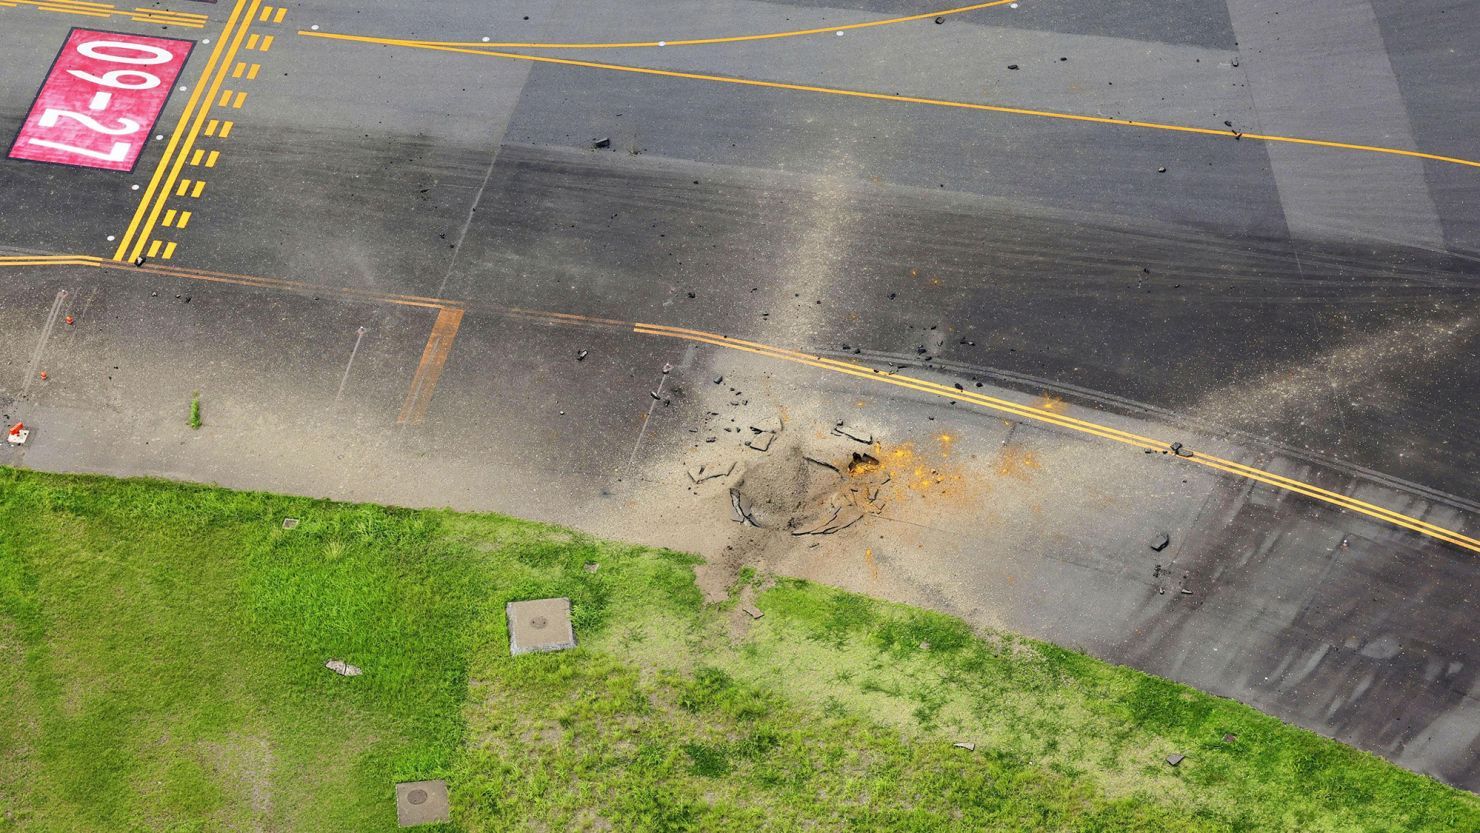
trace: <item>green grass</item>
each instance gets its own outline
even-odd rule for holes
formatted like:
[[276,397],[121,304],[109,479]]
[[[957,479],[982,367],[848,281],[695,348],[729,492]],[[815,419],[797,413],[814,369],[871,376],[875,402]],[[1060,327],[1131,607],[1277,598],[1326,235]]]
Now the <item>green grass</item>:
[[[454,830],[646,830],[1455,831],[1480,829],[1480,800],[1233,703],[1008,633],[974,633],[957,620],[793,581],[769,582],[747,571],[765,616],[742,634],[731,631],[731,605],[704,606],[687,555],[605,543],[558,529],[500,517],[350,505],[151,481],[44,475],[0,468],[0,831],[394,831],[393,782],[445,776],[454,795]],[[507,657],[506,601],[558,595],[571,597],[581,648],[558,654]],[[322,667],[332,657],[360,665],[365,675],[343,679]],[[1189,756],[1175,770],[1161,761],[1173,751]],[[973,753],[950,746],[956,739],[977,743]]]
[[188,424],[192,430],[199,430],[202,425],[201,414],[200,396],[197,391],[192,397],[189,413]]

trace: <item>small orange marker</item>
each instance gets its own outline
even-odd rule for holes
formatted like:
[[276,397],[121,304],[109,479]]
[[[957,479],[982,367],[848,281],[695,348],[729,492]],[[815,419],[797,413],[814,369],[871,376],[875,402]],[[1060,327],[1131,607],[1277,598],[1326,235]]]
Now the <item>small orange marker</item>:
[[74,317],[69,315],[65,317],[65,323],[70,326],[74,324]]
[[40,379],[45,382],[48,378],[47,372],[43,371],[40,374]]

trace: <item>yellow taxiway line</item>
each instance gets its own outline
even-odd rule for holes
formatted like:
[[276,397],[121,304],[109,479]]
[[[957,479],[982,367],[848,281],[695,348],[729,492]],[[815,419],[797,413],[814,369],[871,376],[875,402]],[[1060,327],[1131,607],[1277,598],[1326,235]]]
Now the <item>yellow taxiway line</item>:
[[747,35],[686,39],[665,39],[646,41],[614,42],[527,42],[412,41],[424,45],[508,48],[571,49],[646,48],[726,44],[797,37],[884,26],[954,15],[1009,4],[1017,0],[992,0],[992,1],[905,16],[832,26]]
[[650,68],[638,66],[531,55],[465,47],[441,46],[416,41],[299,30],[299,36],[431,50],[523,61],[769,89],[804,92],[906,104],[922,105],[1052,119],[1121,127],[1129,127],[1234,139],[1293,144],[1407,157],[1452,164],[1480,169],[1480,161],[1391,147],[1367,145],[1330,140],[1256,133],[1236,133],[1232,130],[1124,119],[925,97],[881,93],[861,90]]

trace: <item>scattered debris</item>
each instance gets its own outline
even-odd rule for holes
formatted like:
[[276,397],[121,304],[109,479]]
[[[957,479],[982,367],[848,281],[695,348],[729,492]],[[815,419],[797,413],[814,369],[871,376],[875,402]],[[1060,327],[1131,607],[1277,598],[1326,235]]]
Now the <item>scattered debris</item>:
[[872,445],[874,441],[874,436],[870,433],[849,427],[840,421],[832,429],[833,434],[847,438],[866,445]]
[[703,464],[689,470],[688,474],[692,482],[698,484],[713,479],[726,477],[732,473],[737,463],[731,461],[728,466]]
[[134,262],[135,267],[142,267],[147,262],[147,258],[141,254]]
[[774,440],[776,435],[772,432],[760,432],[753,438],[745,442],[745,445],[757,451],[764,452],[768,451]]
[[751,430],[757,434],[764,433],[780,433],[783,429],[783,424],[780,417],[774,416],[757,423],[751,426]]
[[1019,66],[1016,64],[1010,64],[1007,68],[1014,71],[1019,69]]
[[1167,548],[1170,542],[1170,538],[1168,533],[1160,533],[1152,539],[1149,545],[1153,551],[1160,552]]
[[1224,743],[1228,743],[1230,744],[1236,742],[1237,738],[1237,735],[1229,733],[1224,735],[1222,739]]
[[722,374],[721,376],[716,376],[713,381],[714,384],[719,385],[723,383],[723,378]]
[[1166,763],[1173,767],[1177,767],[1186,757],[1180,753],[1174,753],[1166,757]]
[[599,564],[594,562],[588,562],[583,565],[584,570],[589,573],[593,573],[597,572],[599,568]]
[[339,659],[331,659],[325,663],[325,667],[334,672],[342,676],[353,677],[363,675],[362,669]]
[[282,528],[286,530],[290,530],[294,529],[299,525],[300,521],[298,518],[288,517],[283,519]]
[[18,422],[7,431],[7,443],[14,445],[24,445],[28,439],[30,432],[22,422]]
[[592,145],[594,149],[603,149],[611,147],[611,139],[608,137],[602,137],[593,140]]
[[939,25],[944,23],[944,16],[938,16],[933,19],[935,24]]
[[848,467],[848,474],[856,476],[879,470],[882,466],[881,462],[874,456],[867,453],[853,452]]
[[758,620],[764,615],[763,611],[751,605],[745,604],[740,605],[740,609],[754,620]]
[[972,742],[957,742],[952,745],[955,748],[963,749],[967,751],[975,751],[975,744]]
[[662,373],[665,375],[669,374],[673,370],[673,366],[669,363],[665,363],[662,369]]
[[1159,166],[1157,170],[1158,173],[1165,173],[1167,170],[1167,168],[1163,166]]
[[576,361],[583,361],[588,355],[588,351],[583,349],[578,352],[576,356]]
[[1185,448],[1181,442],[1175,442],[1170,445],[1171,451],[1178,456],[1188,458],[1192,458],[1195,454],[1190,450]]
[[752,515],[750,502],[744,498],[739,489],[732,487],[729,492],[736,522],[753,527],[760,527]]
[[808,455],[803,455],[804,461],[832,470],[832,471],[841,475],[841,472],[839,468],[831,463]]

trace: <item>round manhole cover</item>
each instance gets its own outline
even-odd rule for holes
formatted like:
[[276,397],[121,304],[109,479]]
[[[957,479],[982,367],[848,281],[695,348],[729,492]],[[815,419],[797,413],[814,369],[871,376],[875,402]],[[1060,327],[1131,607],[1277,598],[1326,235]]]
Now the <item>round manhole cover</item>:
[[418,805],[422,804],[427,800],[428,796],[427,792],[422,789],[413,789],[407,795],[407,802],[413,805]]
[[531,620],[531,626],[536,629],[543,629],[549,623],[545,616],[537,616]]

